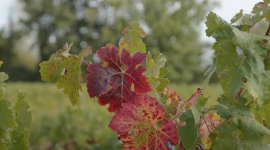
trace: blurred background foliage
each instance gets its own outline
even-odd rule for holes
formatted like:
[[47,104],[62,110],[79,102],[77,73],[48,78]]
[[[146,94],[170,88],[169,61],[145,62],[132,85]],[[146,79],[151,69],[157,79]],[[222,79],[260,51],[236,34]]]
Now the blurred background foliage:
[[[4,61],[1,71],[7,72],[10,76],[10,80],[16,81],[20,80],[25,81],[40,81],[39,69],[38,65],[40,62],[48,60],[52,53],[61,48],[66,43],[74,43],[70,53],[77,53],[88,45],[93,47],[94,52],[108,43],[118,46],[118,42],[122,35],[122,30],[133,22],[140,22],[141,26],[145,29],[147,36],[142,40],[145,42],[147,49],[153,53],[160,51],[164,54],[167,59],[167,66],[170,72],[168,76],[171,82],[197,82],[203,79],[202,75],[205,70],[205,66],[202,66],[200,58],[204,48],[209,48],[209,43],[204,43],[200,40],[201,26],[207,14],[213,7],[217,6],[217,2],[213,1],[199,0],[17,0],[18,10],[18,23],[11,20],[8,27],[0,30],[0,60]],[[87,60],[94,62],[94,56],[90,56]]]

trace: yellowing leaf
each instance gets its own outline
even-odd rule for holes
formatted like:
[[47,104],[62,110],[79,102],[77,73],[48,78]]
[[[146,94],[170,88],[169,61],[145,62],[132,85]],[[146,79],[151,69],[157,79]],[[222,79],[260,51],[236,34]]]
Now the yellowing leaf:
[[146,62],[146,67],[147,71],[143,74],[148,77],[148,83],[149,81],[152,91],[148,94],[153,97],[158,97],[158,92],[162,92],[163,91],[165,87],[167,87],[170,82],[169,81],[166,77],[165,79],[164,76],[168,74],[168,69],[166,68],[164,68],[166,60],[167,59],[162,56],[162,53],[158,52],[153,57],[150,52],[148,52]]
[[48,61],[43,61],[45,62],[40,63],[40,67],[41,67],[39,72],[41,73],[42,80],[48,82],[56,83],[57,88],[63,88],[64,93],[67,94],[73,105],[76,105],[79,100],[79,90],[82,91],[82,87],[81,86],[80,81],[82,81],[81,72],[80,66],[83,59],[85,57],[92,54],[92,52],[91,47],[87,47],[80,52],[78,56],[74,55],[70,55],[69,52],[71,45],[66,44],[63,48],[57,51],[56,54],[53,54]]
[[139,23],[132,23],[131,26],[132,29],[131,29],[128,27],[126,27],[123,31],[124,36],[120,39],[119,43],[120,53],[122,52],[123,47],[133,55],[134,54],[137,52],[141,52],[144,53],[146,52],[146,48],[144,43],[143,43],[141,38],[139,37],[145,37],[146,34],[145,33],[143,29],[141,28]]

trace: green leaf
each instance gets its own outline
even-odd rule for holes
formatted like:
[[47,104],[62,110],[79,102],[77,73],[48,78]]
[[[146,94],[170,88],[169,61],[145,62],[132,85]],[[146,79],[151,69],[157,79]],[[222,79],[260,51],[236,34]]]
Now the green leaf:
[[260,11],[268,6],[267,4],[263,2],[258,2],[260,3],[255,4],[253,8],[252,13],[256,13],[260,12]]
[[196,107],[199,113],[200,111],[200,114],[203,110],[203,106],[204,107],[209,98],[205,98],[204,96],[200,95],[198,95],[196,106]]
[[27,101],[26,100],[26,96],[24,92],[19,91],[19,93],[17,97],[17,101],[15,105],[13,111],[11,108],[11,102],[7,100],[0,99],[0,146],[1,150],[28,150],[29,148],[29,138],[32,119],[31,111],[28,109],[30,108]]
[[270,103],[266,104],[268,105],[264,105],[261,109],[257,110],[254,105],[253,103],[251,106],[251,107],[254,112],[256,119],[256,120],[269,129],[270,129],[270,114],[269,116],[270,112]]
[[152,91],[148,93],[150,96],[154,97],[158,97],[158,92],[162,92],[163,91],[165,87],[167,87],[170,82],[169,81],[166,77],[165,79],[164,76],[168,74],[168,69],[166,68],[162,68],[165,66],[166,58],[164,58],[160,52],[156,53],[152,58],[152,56],[150,52],[149,51],[147,56],[146,63],[146,67],[147,71],[143,74],[148,78],[148,81],[150,84]]
[[233,102],[232,104],[231,100],[227,99],[224,95],[221,95],[218,99],[217,101],[221,104],[227,107],[229,107],[233,106]]
[[[211,134],[212,145],[211,148],[214,149],[218,149],[222,150],[229,149],[243,149],[247,150],[260,149],[265,149],[265,150],[270,148],[270,131],[258,122],[255,119],[254,113],[249,106],[244,106],[247,101],[245,98],[238,96],[237,101],[237,105],[235,105],[223,96],[222,95],[220,99],[219,97],[219,102],[226,107],[220,105],[216,105],[214,108],[221,117],[225,119],[223,123],[214,130]],[[228,102],[227,104],[226,99]]]
[[235,15],[231,20],[231,24],[234,23],[240,19],[243,15],[243,10],[241,8],[240,12]]
[[160,73],[159,69],[164,67],[166,62],[166,58],[164,58],[160,52],[156,53],[152,58],[152,56],[150,52],[150,50],[147,55],[146,62],[146,66],[147,70],[144,74],[147,76],[152,77],[157,79],[158,78]]
[[265,2],[260,2],[258,3],[254,6],[251,16],[250,14],[245,14],[242,19],[243,24],[245,24],[249,26],[249,27],[253,27],[253,26],[264,18],[265,18],[266,21],[270,21],[270,14],[269,9],[270,11],[270,6],[267,5],[269,4],[265,4],[269,2],[263,3]]
[[[6,86],[7,85],[3,82],[6,81],[8,79],[8,75],[3,72],[0,72],[0,99],[3,95],[3,90]],[[1,66],[3,63],[4,62],[0,61],[0,68]]]
[[[270,72],[264,70],[264,62],[263,62],[265,55],[268,51],[262,46],[264,45],[260,42],[265,39],[269,40],[270,38],[266,36],[262,36],[250,34],[234,29],[234,32],[236,36],[237,37],[233,39],[235,44],[240,47],[243,51],[245,56],[243,56],[242,61],[244,62],[238,63],[242,65],[243,66],[238,66],[240,78],[241,76],[243,80],[243,77],[247,79],[246,83],[241,80],[241,84],[245,85],[243,87],[247,89],[249,93],[253,96],[258,107],[261,107],[269,102],[270,93],[270,89],[267,82],[270,78]],[[238,81],[236,81],[240,84],[238,79]]]
[[243,25],[237,25],[233,27],[235,27],[241,31],[247,32],[249,30],[249,26],[245,24]]
[[[167,88],[170,83],[171,82],[167,79],[169,78],[163,78],[163,77],[161,74],[159,79],[158,77],[159,84],[160,83],[158,87],[156,88],[157,90],[157,92],[162,92],[163,91],[166,86]],[[162,70],[167,70],[165,71],[168,72],[168,69],[167,68],[163,68],[163,69],[161,67],[160,71],[162,72]]]
[[17,101],[14,108],[15,113],[16,117],[15,119],[18,126],[18,129],[22,130],[24,134],[25,134],[27,139],[29,139],[29,134],[31,126],[32,121],[32,117],[30,107],[27,101],[26,100],[26,93],[21,91],[20,90],[17,96]]
[[180,116],[180,121],[182,121],[187,122],[184,124],[186,125],[179,128],[178,129],[178,135],[180,135],[180,140],[181,140],[183,144],[186,149],[190,149],[195,143],[199,134],[198,131],[198,125],[195,124],[195,120],[191,109],[190,109],[188,110]]
[[222,28],[223,28],[224,25],[229,24],[226,21],[216,15],[215,13],[211,12],[210,12],[206,18],[207,18],[207,21],[205,23],[207,27],[206,31],[205,31],[208,37],[209,35],[209,37],[214,34],[214,31],[215,33],[217,29]]
[[91,47],[87,47],[80,52],[78,56],[68,54],[69,51],[72,44],[69,46],[66,44],[64,47],[51,56],[49,60],[44,62],[40,63],[40,67],[41,67],[39,72],[41,73],[42,80],[48,82],[56,83],[57,88],[63,88],[63,93],[67,94],[73,105],[76,105],[79,100],[79,90],[82,91],[82,88],[80,82],[82,80],[81,73],[81,68],[80,68],[83,58],[87,56],[92,54],[92,52]]
[[270,70],[270,59],[266,59],[264,62],[265,70],[268,71]]
[[20,129],[16,128],[13,129],[9,131],[10,137],[10,141],[6,145],[8,149],[9,150],[27,150],[29,149],[29,145],[28,140],[25,134]]
[[264,3],[269,4],[270,4],[270,0],[264,0]]
[[9,134],[8,129],[16,126],[16,124],[13,110],[11,108],[10,110],[11,102],[7,100],[5,100],[0,98],[0,142],[0,149],[3,150],[8,150],[7,145],[6,145],[9,141]]
[[[224,106],[219,105],[215,105],[214,108],[214,109],[218,111],[217,113],[223,118],[225,119],[229,116],[239,117],[244,116],[249,116],[253,117],[254,116],[252,110],[251,111],[250,107],[246,106],[245,105],[247,101],[246,98],[239,96],[238,96],[236,100],[232,102],[232,100],[228,99],[223,95],[219,98],[218,97],[218,102]],[[222,107],[225,106],[227,107]],[[225,117],[222,117],[223,116]]]
[[196,105],[197,106],[193,105],[188,110],[181,114],[179,118],[181,122],[185,122],[185,125],[178,128],[178,135],[180,135],[181,140],[185,148],[188,149],[192,148],[196,142],[198,138],[199,134],[198,129],[200,118],[202,111],[202,109],[205,105],[208,99],[209,98],[205,98],[199,94]]
[[29,138],[32,121],[32,117],[30,107],[28,104],[28,102],[26,100],[26,95],[24,92],[20,91],[19,92],[17,96],[17,101],[14,108],[15,116],[15,120],[17,124],[17,127],[14,128],[9,131],[10,135],[10,142],[7,147],[11,150],[19,150],[17,149],[24,150],[28,150],[29,148]]
[[217,62],[215,57],[213,60],[213,63],[212,64],[209,68],[205,73],[204,76],[206,76],[206,78],[203,83],[202,87],[202,91],[204,92],[206,88],[209,83],[209,81],[212,75],[216,70],[216,66]]
[[[227,119],[217,128],[211,133],[212,146],[210,147],[213,149],[225,150],[230,149],[243,149],[248,150],[261,149],[265,150],[270,148],[270,131],[255,120],[253,115],[249,116],[245,116],[241,115],[243,116],[232,116]],[[245,114],[247,113],[243,113],[241,114]],[[248,110],[243,110],[246,111]]]
[[139,37],[144,37],[146,36],[145,31],[141,28],[139,23],[136,22],[131,24],[131,29],[128,27],[126,27],[123,31],[124,36],[120,39],[119,44],[120,54],[122,51],[123,47],[133,55],[134,54],[137,52],[141,52],[144,53],[146,52],[146,48],[144,43],[143,43],[141,38]]
[[16,126],[16,124],[13,110],[11,108],[10,110],[11,102],[7,100],[5,100],[0,98],[0,120],[1,118],[0,125],[0,139],[4,138],[6,137],[5,133],[6,135],[6,130],[9,128]]
[[[268,82],[264,82],[270,80],[269,72],[266,72],[264,68],[264,59],[267,55],[267,49],[263,47],[262,40],[269,40],[269,37],[265,36],[251,34],[239,31],[237,28],[232,28],[235,35],[234,38],[225,37],[223,38],[219,38],[215,45],[213,46],[216,51],[217,63],[217,73],[221,78],[221,84],[226,96],[230,98],[230,99],[234,99],[235,96],[241,88],[247,89],[249,93],[253,96],[256,101],[257,107],[261,107],[269,102],[270,92],[270,87],[268,87]],[[236,50],[237,46],[243,51],[243,54],[238,54]]]

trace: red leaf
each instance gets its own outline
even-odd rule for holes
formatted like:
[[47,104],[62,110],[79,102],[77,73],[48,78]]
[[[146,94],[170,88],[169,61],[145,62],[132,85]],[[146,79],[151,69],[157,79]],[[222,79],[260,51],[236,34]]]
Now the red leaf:
[[[106,106],[104,105],[109,104],[108,110],[109,112],[113,112],[122,107],[122,103],[134,103],[135,99],[137,95],[137,94],[129,89],[123,88],[123,90],[119,89],[122,87],[120,85],[118,88],[110,90],[110,91],[105,94],[103,94],[98,97],[99,99],[99,101],[98,101],[101,106]],[[122,93],[122,97],[121,95]]]
[[[169,141],[172,145],[176,145],[179,141],[179,137],[177,134],[176,123],[171,119],[166,119],[166,113],[164,107],[159,105],[156,98],[152,98],[148,95],[141,95],[136,98],[135,104],[123,104],[123,108],[119,110],[116,114],[112,119],[109,125],[109,127],[115,131],[120,135],[119,139],[123,141],[123,149],[137,149],[139,150],[144,149],[148,149],[152,148],[155,150],[171,150],[166,145],[166,141]],[[136,135],[132,135],[128,134],[131,130],[135,131]],[[161,126],[159,123],[162,121]]]
[[198,88],[197,87],[197,91],[194,93],[193,94],[185,103],[189,103],[191,105],[195,105],[197,103],[197,99],[198,95],[202,95],[201,92],[202,94],[202,89]]
[[[99,96],[99,103],[102,105],[110,104],[108,110],[111,112],[115,111],[122,107],[122,103],[129,102],[133,103],[134,98],[131,98],[139,94],[144,94],[151,91],[151,89],[146,76],[142,75],[146,70],[144,66],[140,65],[146,57],[146,55],[140,52],[135,53],[134,56],[130,56],[130,53],[123,48],[121,55],[119,55],[119,50],[114,46],[106,46],[97,51],[97,54],[100,60],[107,63],[107,67],[104,67],[100,64],[96,63],[90,64],[86,69],[91,72],[86,77],[89,96],[92,97]],[[134,86],[134,91],[130,90],[132,83]],[[137,64],[139,67],[137,68]]]

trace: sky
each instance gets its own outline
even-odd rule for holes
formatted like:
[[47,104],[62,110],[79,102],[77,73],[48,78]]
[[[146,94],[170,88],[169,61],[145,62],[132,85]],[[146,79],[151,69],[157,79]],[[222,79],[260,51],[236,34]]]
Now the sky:
[[17,0],[0,0],[1,1],[0,10],[0,28],[4,27],[2,26],[7,26],[8,20],[9,12],[12,12],[15,7],[14,5],[16,1]]
[[[264,0],[212,0],[214,1],[218,1],[220,2],[220,6],[212,10],[211,11],[215,13],[222,18],[228,22],[230,22],[231,18],[233,18],[235,14],[237,14],[242,8],[244,14],[250,14],[255,4],[259,2],[261,2]],[[203,32],[201,36],[204,40],[207,39],[205,32],[204,32],[206,28],[205,24],[203,22],[202,29],[203,27]]]

